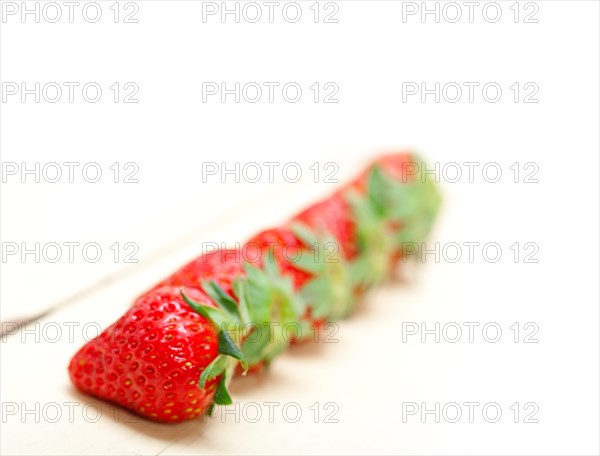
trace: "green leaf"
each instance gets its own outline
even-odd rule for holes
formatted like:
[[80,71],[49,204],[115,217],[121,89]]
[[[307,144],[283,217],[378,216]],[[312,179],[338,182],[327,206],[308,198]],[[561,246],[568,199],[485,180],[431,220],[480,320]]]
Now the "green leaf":
[[226,381],[226,377],[227,376],[223,375],[216,389],[214,396],[214,403],[221,405],[228,405],[232,404],[232,400],[227,390]]
[[288,347],[289,343],[284,337],[280,327],[275,327],[273,332],[271,335],[272,337],[268,344],[263,351],[263,355],[266,361],[269,362],[282,352]]
[[308,247],[312,246],[318,242],[318,238],[314,234],[312,230],[305,224],[297,221],[292,223],[290,227],[295,236],[303,243]]
[[349,268],[350,281],[353,289],[357,287],[364,289],[369,289],[381,282],[384,277],[381,276],[381,269],[380,265],[381,261],[376,258],[383,254],[380,252],[369,252],[369,255],[362,256],[352,263]]
[[[242,352],[250,359],[252,364],[259,361],[267,361],[287,347],[289,341],[282,337],[282,329],[286,324],[298,322],[305,309],[304,301],[294,290],[292,277],[281,273],[275,260],[270,255],[269,261],[263,261],[262,270],[248,263],[244,264],[246,275],[243,285],[243,292],[251,322],[259,326],[263,332],[255,341],[251,335],[242,346]],[[271,323],[279,323],[271,330]]]
[[228,358],[223,355],[219,355],[206,367],[200,376],[198,385],[202,389],[204,389],[206,382],[216,377],[225,371],[227,367],[228,363]]
[[195,311],[213,323],[220,331],[227,322],[227,316],[220,310],[216,308],[209,306],[204,305],[191,300],[181,291],[180,293],[185,302]]
[[306,302],[311,308],[313,317],[318,318],[330,316],[332,304],[329,298],[328,288],[331,286],[325,278],[321,276],[322,277],[317,277],[311,280],[302,288],[301,292],[302,296]]
[[247,325],[252,321],[250,315],[247,302],[245,287],[245,279],[239,277],[234,280],[232,284],[234,292],[238,301],[238,309],[240,314],[241,320],[241,325]]
[[364,209],[365,205],[365,200],[364,196],[353,189],[350,189],[344,192],[344,196],[346,200],[351,206],[355,217],[358,218],[360,214],[357,214],[356,212]]
[[385,213],[386,203],[386,183],[378,166],[373,166],[369,174],[367,194],[369,199],[377,213],[382,215]]
[[316,274],[321,272],[323,268],[323,264],[318,260],[321,258],[316,258],[314,252],[308,251],[305,250],[293,263],[294,267],[301,270],[309,273]]
[[256,266],[250,263],[246,262],[243,267],[248,277],[247,282],[267,282],[263,271]]
[[388,218],[392,219],[401,220],[406,217],[413,215],[419,211],[423,202],[419,196],[419,191],[418,187],[422,184],[408,183],[404,184],[396,183],[390,183],[390,201],[386,209]]
[[203,289],[217,304],[221,309],[235,317],[238,321],[241,320],[240,314],[236,302],[214,281],[205,281],[201,284]]
[[248,364],[244,355],[226,331],[222,330],[219,334],[218,339],[218,351],[223,355],[227,355],[239,360],[244,370],[248,370]]
[[267,257],[263,263],[263,267],[266,274],[271,277],[276,276],[278,275],[279,271],[277,263],[274,257],[274,253],[273,253],[272,249],[270,249]]
[[269,342],[270,336],[269,334],[270,328],[263,325],[257,325],[255,329],[247,337],[242,346],[242,351],[247,360],[250,365],[257,363],[262,359],[262,355],[265,348]]
[[248,263],[243,265],[247,275],[244,285],[244,295],[246,299],[246,303],[250,317],[250,321],[261,324],[269,320],[270,298],[269,284],[265,276],[264,272]]

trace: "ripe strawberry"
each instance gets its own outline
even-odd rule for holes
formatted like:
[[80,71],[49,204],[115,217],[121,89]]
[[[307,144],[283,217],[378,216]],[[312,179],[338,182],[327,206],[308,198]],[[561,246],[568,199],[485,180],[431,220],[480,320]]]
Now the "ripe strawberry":
[[351,273],[358,290],[363,291],[389,277],[399,259],[404,252],[407,243],[420,243],[425,238],[439,205],[439,196],[430,179],[426,180],[416,179],[415,172],[422,165],[415,156],[407,153],[397,153],[383,156],[374,161],[367,170],[338,193],[350,204],[349,212],[354,223],[354,240],[358,254],[351,265]]
[[407,183],[414,179],[414,172],[421,164],[416,161],[417,157],[408,152],[385,154],[374,161],[373,165],[380,167],[387,177],[397,182],[403,183]]
[[327,233],[335,238],[338,242],[342,253],[347,260],[352,260],[357,256],[358,252],[356,226],[356,222],[350,205],[343,192],[337,192],[328,198],[317,203],[311,206],[294,217],[293,220],[304,224],[319,233]]
[[283,274],[289,275],[293,279],[294,289],[299,290],[311,278],[312,274],[297,267],[296,263],[300,257],[307,254],[307,247],[289,227],[283,226],[284,227],[275,228],[262,231],[246,242],[242,250],[247,261],[260,266],[262,265],[264,260],[268,259],[269,254],[273,255]]
[[[342,317],[347,315],[353,304],[352,288],[349,279],[346,260],[340,252],[339,243],[336,239],[323,229],[319,229],[319,236],[316,230],[298,221],[293,221],[289,225],[263,231],[246,243],[243,250],[247,252],[258,250],[262,262],[268,256],[278,265],[284,275],[292,278],[295,290],[299,292],[306,305],[306,311],[302,317],[302,325],[298,334],[305,338],[310,336],[312,329],[323,325],[325,321]],[[315,207],[314,214],[319,211]],[[309,220],[308,215],[304,220]]]
[[[216,395],[227,395],[220,378],[216,377],[207,381],[204,389],[198,386],[200,375],[218,357],[220,340],[218,331],[210,321],[189,306],[180,295],[180,288],[164,287],[150,292],[138,299],[130,310],[100,335],[86,344],[72,359],[69,366],[70,377],[77,388],[100,398],[115,402],[153,420],[168,422],[178,422],[194,418],[202,414],[210,407]],[[183,288],[183,292],[192,299],[210,308],[216,307],[204,293],[195,289]],[[218,402],[223,402],[222,398],[217,397]]]
[[[295,292],[301,291],[305,284],[313,278],[314,274],[298,266],[303,257],[314,255],[307,246],[294,232],[290,227],[284,226],[262,231],[246,242],[243,248],[244,256],[251,262],[260,266],[271,257],[276,262],[280,269],[282,274],[291,277]],[[297,342],[303,337],[307,337],[311,327],[324,325],[325,317],[315,318],[312,311],[312,305],[308,301],[305,313],[301,317],[301,321],[310,323],[301,327],[297,338],[293,337],[291,343]]]
[[211,280],[217,283],[230,297],[234,298],[233,285],[234,278],[244,275],[241,255],[239,250],[229,249],[221,249],[204,254],[187,264],[170,276],[158,284],[155,288],[159,288],[163,286],[182,286],[196,288],[201,288],[203,281]]
[[415,170],[420,164],[415,163],[415,159],[414,155],[408,152],[400,152],[398,153],[392,153],[380,156],[369,165],[365,171],[360,174],[346,185],[346,188],[355,190],[362,194],[367,193],[369,177],[373,167],[378,167],[391,179],[398,182],[405,183],[410,182],[414,177]]
[[379,170],[381,175],[379,184],[381,188],[380,192],[384,197],[379,199],[384,207],[384,215],[392,229],[392,235],[395,239],[397,252],[403,252],[406,243],[420,244],[425,239],[431,228],[432,223],[441,203],[441,199],[435,184],[435,178],[429,173],[424,173],[425,163],[418,155],[407,153],[397,153],[382,156],[373,163],[371,170]]
[[[398,257],[404,253],[404,242],[419,243],[425,239],[440,202],[438,193],[431,179],[417,178],[414,172],[421,164],[410,154],[392,154],[376,160],[365,173],[329,198],[314,205],[299,214],[283,227],[264,231],[253,238],[240,250],[221,250],[204,255],[189,263],[138,299],[125,315],[79,351],[68,366],[71,379],[80,390],[117,403],[153,420],[171,422],[187,420],[211,410],[214,404],[231,404],[226,385],[240,364],[245,372],[250,364],[254,369],[267,364],[290,344],[290,337],[300,337],[288,326],[308,323],[316,326],[328,320],[346,316],[353,304],[357,293],[386,278]],[[251,257],[248,247],[256,243],[259,259]]]
[[[240,320],[241,327],[232,328],[244,354],[247,358],[250,372],[259,371],[264,363],[269,363],[275,355],[284,350],[294,336],[294,329],[285,326],[297,322],[300,312],[304,312],[302,303],[295,295],[291,280],[286,280],[277,268],[270,267],[262,261],[253,264],[245,259],[240,250],[222,249],[202,255],[188,264],[160,283],[157,287],[168,285],[176,287],[184,286],[202,290],[218,305],[229,308],[228,317]],[[287,330],[284,338],[281,333],[282,329]],[[232,317],[233,308],[239,308]]]

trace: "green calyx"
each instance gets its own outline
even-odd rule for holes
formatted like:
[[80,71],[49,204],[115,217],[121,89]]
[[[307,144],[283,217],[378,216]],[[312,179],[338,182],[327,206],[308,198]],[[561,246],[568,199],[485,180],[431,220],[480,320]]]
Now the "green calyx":
[[389,274],[390,264],[394,250],[394,244],[391,238],[392,232],[392,227],[388,218],[387,208],[389,207],[387,200],[388,194],[383,176],[378,167],[373,167],[368,176],[366,193],[362,194],[350,189],[345,195],[351,206],[356,224],[359,256],[354,260],[351,266],[351,272],[352,280],[355,286],[362,289],[367,289],[383,281]]
[[297,338],[302,330],[298,322],[305,309],[304,300],[294,292],[292,279],[282,275],[271,252],[263,262],[261,269],[249,263],[244,264],[246,277],[234,283],[234,290],[242,305],[246,308],[251,322],[249,334],[242,344],[242,351],[251,364],[262,362],[270,363],[273,358],[286,349],[292,339]]
[[215,391],[214,400],[215,404],[228,405],[232,403],[230,396],[227,390],[227,386],[233,375],[235,367],[240,363],[245,372],[248,368],[248,362],[242,351],[237,344],[235,340],[241,340],[241,327],[246,323],[235,301],[215,282],[205,282],[202,287],[217,305],[218,307],[207,306],[193,301],[186,296],[182,290],[181,295],[185,302],[195,311],[211,322],[214,326],[217,332],[219,354],[201,373],[198,384],[201,389],[205,388],[207,382],[217,377],[222,376]]
[[[398,183],[386,177],[390,191],[390,197],[389,217],[402,222],[402,228],[395,237],[395,241],[399,249],[404,251],[408,244],[416,244],[419,248],[421,243],[425,241],[430,231],[442,201],[434,177],[427,176],[414,176],[413,180],[407,183]],[[425,164],[421,160],[415,157],[413,161]]]
[[357,226],[358,241],[360,254],[350,267],[353,281],[357,286],[368,288],[382,281],[388,276],[394,255],[402,253],[408,244],[420,244],[425,240],[441,202],[440,195],[432,179],[414,179],[408,182],[399,182],[389,177],[377,166],[372,166],[367,179],[367,190],[364,195],[352,190],[348,191],[346,196],[352,207]]
[[300,294],[311,310],[311,316],[316,319],[323,318],[333,320],[347,317],[354,305],[355,299],[352,290],[349,265],[341,253],[339,243],[334,236],[327,232],[316,233],[305,225],[299,222],[294,222],[291,227],[294,233],[309,249],[299,256],[293,266],[313,275],[302,288]]
[[239,363],[246,372],[249,366],[261,362],[268,363],[288,346],[290,341],[301,332],[300,317],[305,309],[303,302],[294,292],[291,278],[282,276],[272,256],[263,262],[263,268],[258,268],[248,263],[244,264],[245,276],[236,278],[233,283],[234,299],[230,296],[214,281],[202,282],[202,289],[218,307],[208,306],[192,301],[181,291],[182,297],[191,308],[210,321],[217,331],[218,343],[218,355],[202,372],[199,379],[198,386],[203,389],[208,381],[221,376],[214,394],[214,404],[227,405],[232,403],[227,387]]

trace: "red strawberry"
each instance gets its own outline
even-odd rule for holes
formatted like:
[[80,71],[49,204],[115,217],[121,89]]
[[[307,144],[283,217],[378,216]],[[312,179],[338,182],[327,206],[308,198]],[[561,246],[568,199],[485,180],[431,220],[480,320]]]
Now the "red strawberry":
[[[231,404],[226,385],[240,363],[245,372],[251,364],[255,369],[269,363],[289,345],[290,337],[298,339],[308,323],[317,326],[325,321],[346,316],[354,304],[355,294],[386,278],[395,259],[404,252],[404,242],[420,243],[427,235],[439,204],[439,195],[431,179],[413,178],[422,164],[409,154],[392,154],[376,160],[364,174],[329,198],[314,205],[299,214],[283,227],[264,231],[253,238],[240,250],[221,250],[203,255],[185,266],[138,299],[125,315],[96,338],[85,345],[71,360],[68,371],[75,386],[84,392],[115,402],[153,420],[167,422],[177,422],[194,418],[212,409],[213,404]],[[254,243],[260,260],[250,256],[249,247]]]
[[[236,337],[243,351],[247,355],[250,373],[260,370],[263,364],[269,361],[287,346],[293,335],[288,332],[289,340],[282,340],[279,334],[268,334],[274,331],[279,331],[288,324],[297,320],[301,305],[295,297],[291,278],[289,284],[276,268],[266,268],[263,261],[246,261],[240,250],[224,249],[205,254],[186,265],[162,282],[158,286],[185,286],[200,289],[221,307],[225,307],[226,313],[230,318],[234,312],[239,324],[230,328],[236,333]],[[263,328],[262,333],[251,336],[255,329],[249,322],[259,325]],[[279,325],[277,329],[273,329],[272,322]]]
[[430,176],[425,179],[417,177],[424,164],[416,155],[408,153],[394,153],[380,157],[372,163],[368,170],[346,188],[346,195],[351,201],[357,221],[360,251],[366,253],[359,258],[355,268],[355,276],[367,278],[363,286],[366,288],[386,278],[405,252],[407,244],[417,244],[423,240],[429,231],[440,202],[439,195]]
[[382,170],[386,176],[395,181],[402,183],[406,183],[414,179],[414,175],[421,163],[415,162],[415,158],[410,152],[401,152],[397,153],[392,153],[381,156],[371,163],[368,168],[355,179],[348,184],[346,188],[352,188],[362,193],[366,193],[368,184],[369,175],[373,167],[376,166]]
[[202,289],[202,282],[209,280],[216,282],[230,297],[234,297],[233,286],[234,279],[244,275],[240,250],[228,249],[222,249],[204,254],[192,261],[158,284],[155,289],[164,286],[183,286]]
[[410,182],[414,177],[414,173],[423,164],[416,161],[416,158],[413,154],[406,152],[394,153],[382,156],[375,160],[374,165],[379,166],[388,177],[400,183],[405,183]]
[[295,290],[300,289],[312,275],[308,272],[298,268],[296,265],[298,258],[306,254],[307,247],[289,227],[285,226],[284,227],[269,229],[261,232],[249,240],[243,247],[244,256],[247,261],[260,266],[268,256],[271,251],[282,272],[292,277]]
[[389,221],[393,234],[402,242],[418,243],[425,239],[431,227],[432,222],[441,202],[440,196],[436,188],[433,173],[426,173],[427,168],[425,163],[418,155],[405,152],[385,155],[379,158],[373,163],[372,167],[376,167],[381,171],[387,195],[385,216]]
[[312,207],[283,227],[266,230],[258,234],[245,245],[243,250],[247,252],[262,250],[261,259],[264,263],[267,257],[272,258],[284,275],[292,278],[295,290],[299,292],[306,304],[306,311],[302,317],[303,322],[307,322],[300,334],[304,338],[311,336],[312,328],[320,326],[329,318],[335,319],[347,315],[353,304],[352,288],[345,256],[341,251],[337,235],[343,238],[348,251],[352,251],[353,242],[342,218],[347,216],[345,212],[347,205],[340,197],[335,196]]
[[350,205],[347,199],[342,192],[337,192],[330,197],[311,206],[294,217],[294,221],[303,223],[314,230],[318,233],[327,233],[333,236],[339,243],[342,253],[347,260],[351,260],[355,258],[358,253],[356,226],[356,222]]
[[[299,267],[299,261],[304,257],[312,257],[313,253],[289,226],[283,226],[262,231],[248,241],[243,247],[244,255],[252,263],[260,265],[272,255],[274,260],[278,264],[282,274],[291,277],[296,291],[301,290],[306,283],[315,275]],[[325,321],[324,317],[318,318],[313,318],[310,302],[308,304],[305,314],[301,317],[304,321],[308,321],[314,327],[323,325]],[[309,328],[305,328],[303,332],[308,332]],[[299,340],[291,339],[294,343]]]
[[[115,402],[153,420],[168,422],[178,422],[194,418],[204,413],[213,401],[219,378],[210,379],[202,390],[198,385],[200,375],[218,355],[218,336],[213,324],[190,307],[181,296],[179,288],[165,287],[150,292],[138,299],[130,310],[100,335],[86,344],[72,359],[69,366],[70,377],[77,388],[100,398]],[[194,289],[184,288],[183,292],[193,300],[211,308],[215,306],[203,292]]]

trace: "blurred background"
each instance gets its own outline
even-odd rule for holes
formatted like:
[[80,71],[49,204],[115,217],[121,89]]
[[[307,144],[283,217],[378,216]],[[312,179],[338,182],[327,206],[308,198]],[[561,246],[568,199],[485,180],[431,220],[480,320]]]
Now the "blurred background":
[[[208,2],[152,1],[83,3],[73,9],[60,2],[3,2],[0,41],[2,100],[0,111],[2,260],[0,281],[2,454],[308,454],[598,454],[598,416],[598,284],[599,8],[596,2],[405,2]],[[331,342],[299,347],[278,359],[267,377],[240,380],[233,388],[238,408],[207,421],[167,426],[147,422],[73,391],[66,372],[67,361],[84,342],[119,317],[137,295],[213,244],[234,246],[260,229],[275,225],[348,180],[380,153],[413,149],[425,158],[443,193],[444,203],[424,255],[402,265],[401,279],[370,294],[351,319],[339,323]],[[265,403],[298,404],[303,418],[296,420],[278,411],[270,421]],[[253,421],[249,403],[257,403],[262,419]]]

